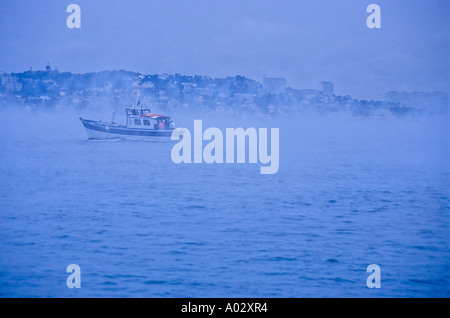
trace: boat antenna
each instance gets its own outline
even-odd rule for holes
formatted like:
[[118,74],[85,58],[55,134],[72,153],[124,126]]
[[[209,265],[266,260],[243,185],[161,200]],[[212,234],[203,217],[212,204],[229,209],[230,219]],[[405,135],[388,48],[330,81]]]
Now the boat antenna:
[[113,112],[112,115],[112,124],[116,123],[114,122],[115,116],[115,112]]

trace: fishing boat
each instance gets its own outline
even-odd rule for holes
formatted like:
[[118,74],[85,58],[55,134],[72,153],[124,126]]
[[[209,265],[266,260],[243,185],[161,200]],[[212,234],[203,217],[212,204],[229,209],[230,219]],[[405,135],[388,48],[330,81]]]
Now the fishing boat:
[[175,126],[170,116],[168,116],[152,113],[150,109],[139,107],[140,103],[139,98],[132,108],[126,108],[126,124],[122,125],[114,122],[114,113],[111,122],[96,121],[80,118],[80,119],[86,130],[89,139],[122,139],[145,140],[152,140],[169,139],[173,134],[177,136],[182,135],[182,131],[178,130],[174,130]]

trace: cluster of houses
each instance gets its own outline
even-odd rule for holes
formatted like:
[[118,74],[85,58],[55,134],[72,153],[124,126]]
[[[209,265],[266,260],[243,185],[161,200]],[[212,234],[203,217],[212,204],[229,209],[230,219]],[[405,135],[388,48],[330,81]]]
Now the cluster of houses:
[[312,112],[316,113],[345,112],[360,116],[386,116],[399,115],[415,112],[429,112],[446,113],[448,109],[448,95],[440,92],[428,93],[388,92],[383,101],[375,101],[357,100],[348,95],[342,96],[334,95],[334,83],[327,81],[322,81],[317,89],[294,89],[286,86],[286,79],[264,77],[262,83],[242,76],[219,78],[212,78],[208,76],[189,76],[177,74],[158,74],[148,75],[127,71],[106,71],[94,73],[76,74],[54,70],[48,65],[44,71],[28,71],[20,73],[0,73],[0,106],[16,103],[28,105],[33,108],[70,107],[90,107],[108,104],[119,109],[133,104],[136,99],[136,93],[140,91],[141,103],[163,111],[173,111],[178,108],[198,110],[207,108],[221,112],[253,112],[270,113]]

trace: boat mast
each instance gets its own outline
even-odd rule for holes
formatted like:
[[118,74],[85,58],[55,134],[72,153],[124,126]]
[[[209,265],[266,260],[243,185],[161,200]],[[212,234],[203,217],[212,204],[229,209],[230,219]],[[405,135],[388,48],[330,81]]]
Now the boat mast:
[[[141,89],[139,88],[138,94],[135,93],[137,96],[136,102],[133,106],[134,110],[135,109],[140,105],[140,91]],[[142,106],[141,104],[141,108],[142,110]]]

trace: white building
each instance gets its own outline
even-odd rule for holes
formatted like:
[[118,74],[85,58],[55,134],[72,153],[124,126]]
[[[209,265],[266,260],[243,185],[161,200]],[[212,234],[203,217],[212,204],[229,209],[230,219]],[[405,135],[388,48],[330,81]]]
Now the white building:
[[1,82],[2,86],[4,86],[8,92],[17,92],[21,91],[23,87],[22,83],[18,82],[18,79],[15,77],[9,75],[5,75],[1,77]]

